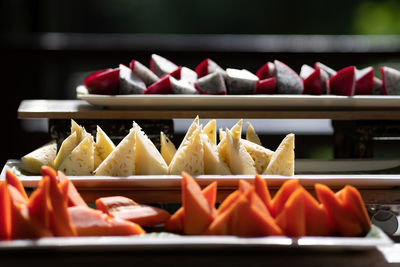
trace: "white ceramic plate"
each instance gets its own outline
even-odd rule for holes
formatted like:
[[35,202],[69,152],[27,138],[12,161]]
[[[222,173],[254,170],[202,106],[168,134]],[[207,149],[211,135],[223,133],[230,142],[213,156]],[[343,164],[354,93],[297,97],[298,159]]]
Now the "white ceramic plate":
[[325,95],[316,96],[310,95],[102,95],[88,94],[85,86],[77,86],[77,98],[84,100],[96,106],[105,106],[111,108],[133,108],[170,109],[188,109],[186,108],[206,109],[299,109],[297,108],[316,109],[320,108],[329,109],[343,108],[350,109],[367,108],[371,109],[376,108],[398,108],[400,105],[400,96],[357,96],[349,97],[345,96]]

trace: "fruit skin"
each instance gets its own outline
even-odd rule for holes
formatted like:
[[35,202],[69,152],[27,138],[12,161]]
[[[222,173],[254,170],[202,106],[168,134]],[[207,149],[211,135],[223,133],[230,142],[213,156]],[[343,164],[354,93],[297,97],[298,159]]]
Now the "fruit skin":
[[349,96],[353,96],[355,91],[355,66],[349,66],[339,71],[333,76],[329,79],[328,83],[328,87],[330,94],[336,95]]
[[112,95],[116,95],[118,93],[119,81],[119,68],[110,69],[112,68],[108,69],[100,70],[88,75],[84,80],[84,84],[90,94]]
[[285,64],[277,60],[274,61],[274,62],[276,70],[276,88],[277,86],[276,93],[279,94],[301,94],[303,91],[303,84],[302,80],[297,73]]
[[257,81],[256,89],[254,93],[257,94],[275,94],[276,90],[276,78],[268,78],[266,79]]
[[374,69],[373,67],[369,67],[362,70],[356,70],[356,80],[355,91],[355,95],[371,95],[373,94],[374,82]]
[[196,74],[197,72],[197,77],[200,78],[212,73],[217,72],[221,73],[224,78],[226,77],[226,73],[217,63],[212,60],[208,58],[205,58],[195,69]]
[[260,80],[263,80],[271,78],[276,76],[276,70],[275,65],[271,62],[267,62],[257,70],[256,75]]
[[145,94],[170,94],[172,93],[172,89],[169,75],[164,75],[166,76],[161,77],[157,82],[149,86],[144,93]]
[[303,81],[304,87],[303,94],[317,95],[321,95],[323,90],[322,91],[321,74],[321,69],[316,68],[307,78],[306,77]]

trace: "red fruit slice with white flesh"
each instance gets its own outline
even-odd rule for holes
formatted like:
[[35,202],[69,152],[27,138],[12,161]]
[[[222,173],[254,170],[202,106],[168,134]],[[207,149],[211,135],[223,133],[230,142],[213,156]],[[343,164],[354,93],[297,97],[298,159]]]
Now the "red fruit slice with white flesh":
[[144,65],[138,61],[134,60],[132,60],[129,66],[133,73],[137,75],[145,84],[147,86],[149,86],[159,80],[159,77],[156,75],[149,69]]
[[197,73],[198,78],[200,78],[212,73],[216,72],[220,72],[224,75],[222,76],[225,77],[225,72],[217,63],[212,60],[208,58],[204,60],[195,68],[195,72]]
[[285,64],[277,60],[274,61],[274,62],[276,70],[276,86],[277,88],[276,93],[279,94],[301,94],[303,91],[303,82],[299,75],[293,70]]
[[257,83],[259,79],[257,76],[250,72],[244,69],[241,70],[237,69],[228,68],[226,71],[227,75],[227,85],[229,93],[232,94],[241,95],[254,94],[255,91],[257,86]]
[[171,94],[172,92],[171,84],[170,79],[170,75],[165,75],[155,83],[148,87],[144,93],[145,94]]
[[372,93],[374,95],[381,95],[383,94],[382,89],[382,84],[383,84],[382,80],[376,77],[374,77],[374,83]]
[[209,74],[198,79],[196,83],[195,82],[195,87],[199,93],[200,94],[224,95],[227,93],[225,82],[221,73],[219,72],[214,72]]
[[304,87],[303,94],[317,95],[321,95],[323,93],[322,89],[321,76],[321,69],[317,68],[309,76],[303,80]]
[[119,80],[119,87],[118,94],[122,95],[133,94],[144,94],[145,89],[146,91],[146,86],[144,82],[136,75],[132,72],[130,68],[129,68],[124,65],[120,64],[119,67],[120,71]]
[[397,70],[390,67],[381,67],[382,83],[382,91],[384,95],[400,95],[400,71]]
[[361,70],[356,70],[356,82],[355,95],[372,95],[372,93],[374,85],[374,68],[372,67],[368,67]]
[[304,64],[305,65],[302,65],[299,76],[304,80],[305,79],[309,77],[315,70],[315,69],[308,65]]
[[173,94],[198,94],[197,90],[195,88],[190,82],[183,80],[176,80],[174,77],[170,76],[169,77],[170,83],[171,85],[171,89]]
[[152,54],[151,56],[150,65],[150,70],[154,73],[159,77],[164,76],[162,75],[168,74],[174,71],[178,68],[178,66],[169,60],[156,54]]
[[276,76],[276,72],[275,65],[271,62],[267,62],[257,70],[256,75],[260,80],[263,80],[274,77]]
[[259,80],[256,87],[255,94],[275,94],[276,88],[276,78],[272,77],[274,78],[268,78],[263,80]]
[[355,66],[349,66],[337,72],[337,74],[331,77],[328,82],[328,87],[331,95],[336,95],[349,96],[353,96],[355,91]]
[[84,80],[84,84],[90,94],[112,95],[116,95],[118,93],[119,73],[119,68],[100,70],[88,75]]
[[174,72],[170,73],[171,76],[178,80],[181,80],[186,81],[192,84],[193,84],[196,82],[197,78],[197,73],[194,71],[186,67],[178,67]]
[[332,76],[336,75],[337,72],[333,69],[327,66],[320,62],[316,62],[314,65],[314,68],[319,68],[323,70],[328,74],[328,78],[332,77]]

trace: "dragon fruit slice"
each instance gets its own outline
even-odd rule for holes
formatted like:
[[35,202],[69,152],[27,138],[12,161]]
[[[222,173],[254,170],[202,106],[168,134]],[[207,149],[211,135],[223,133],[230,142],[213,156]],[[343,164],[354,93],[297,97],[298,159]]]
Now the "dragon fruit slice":
[[169,60],[163,57],[156,54],[152,54],[151,56],[150,63],[150,70],[154,73],[159,77],[161,77],[166,74],[168,74],[174,71],[178,68],[178,66]]
[[195,69],[196,74],[197,72],[197,77],[200,78],[212,73],[217,72],[221,72],[223,75],[224,78],[226,75],[225,71],[215,62],[212,60],[208,58],[207,58],[201,62]]
[[353,96],[355,91],[355,66],[351,66],[343,69],[339,71],[335,75],[330,78],[328,82],[328,86],[330,93],[331,94],[336,95],[349,96]]
[[384,66],[386,67],[381,67],[382,83],[382,90],[383,94],[388,95],[400,95],[400,71],[397,70],[393,68]]
[[156,75],[149,69],[144,65],[138,61],[134,60],[132,60],[129,66],[133,73],[139,77],[141,79],[142,79],[146,86],[149,86],[159,80],[159,77]]
[[260,80],[265,80],[263,79],[271,78],[276,76],[276,72],[275,65],[271,62],[267,62],[257,70],[256,75]]
[[131,71],[131,69],[126,66],[120,63],[119,68],[120,69],[119,76],[119,87],[118,94],[144,94],[145,89],[146,91],[146,86],[144,82],[136,75]]
[[219,72],[214,72],[209,74],[198,79],[196,83],[195,84],[195,88],[198,90],[199,94],[206,94],[221,95],[225,95],[227,92],[225,82],[221,73]]
[[252,94],[254,93],[257,86],[257,82],[259,79],[257,76],[250,72],[246,70],[242,69],[243,70],[229,68],[226,70],[227,76],[227,85],[229,93],[230,94],[237,94],[241,95],[248,94]]
[[256,87],[255,94],[275,94],[276,88],[276,78],[274,77],[270,78],[268,78],[263,80],[259,80]]
[[371,95],[373,94],[374,80],[374,68],[372,67],[368,67],[361,70],[356,70],[355,72],[356,78],[355,95]]
[[277,88],[276,93],[279,94],[301,94],[303,91],[303,82],[299,75],[293,70],[285,64],[277,60],[274,61],[274,62],[276,70],[276,84]]
[[100,70],[88,75],[84,80],[84,84],[90,94],[112,95],[116,95],[118,93],[119,75],[119,68],[110,69]]

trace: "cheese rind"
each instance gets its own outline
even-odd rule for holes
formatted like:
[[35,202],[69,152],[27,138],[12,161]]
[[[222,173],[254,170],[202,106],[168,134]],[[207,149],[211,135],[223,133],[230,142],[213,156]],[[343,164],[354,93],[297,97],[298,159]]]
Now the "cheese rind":
[[48,143],[38,148],[22,157],[21,160],[23,164],[23,168],[28,171],[34,174],[40,174],[41,172],[41,166],[46,165],[52,166],[54,161],[56,157],[57,149],[57,144],[55,140],[53,140]]
[[266,169],[263,174],[272,174],[290,176],[294,175],[295,161],[295,154],[294,150],[295,146],[294,142],[295,140],[295,135],[291,133],[286,136],[282,141],[274,153]]

